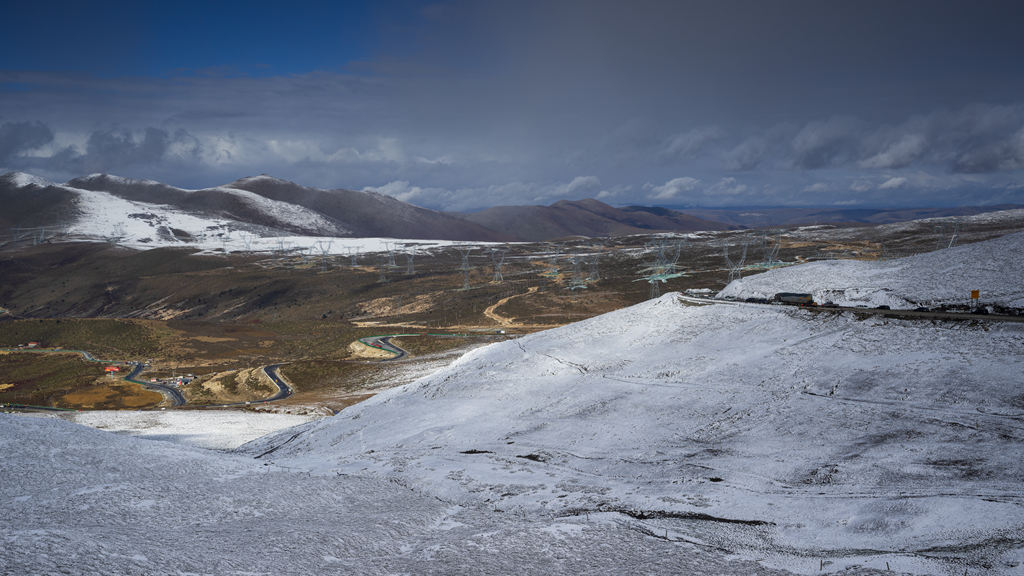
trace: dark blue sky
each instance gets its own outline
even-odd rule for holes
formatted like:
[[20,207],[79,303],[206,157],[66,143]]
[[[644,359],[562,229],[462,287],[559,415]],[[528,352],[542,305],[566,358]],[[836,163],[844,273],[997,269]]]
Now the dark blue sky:
[[384,11],[382,3],[346,1],[327,2],[187,1],[167,2],[110,1],[97,2],[30,3],[21,2],[5,7],[6,20],[28,24],[5,27],[0,65],[1,69],[88,73],[103,76],[162,76],[198,73],[244,74],[260,76],[303,73],[319,70],[337,70],[351,63],[372,59],[380,47],[382,31],[388,27],[415,26],[417,4],[394,2]]
[[1018,2],[857,1],[850,2],[723,0],[706,2],[574,0],[498,2],[455,0],[434,2],[97,2],[15,3],[6,8],[0,43],[0,170],[23,170],[61,181],[93,171],[148,178],[188,187],[212,186],[261,172],[321,187],[372,188],[431,208],[464,209],[511,203],[548,203],[564,198],[596,197],[614,204],[705,205],[843,205],[882,206],[1024,203],[1024,46],[1019,29],[1024,10]]

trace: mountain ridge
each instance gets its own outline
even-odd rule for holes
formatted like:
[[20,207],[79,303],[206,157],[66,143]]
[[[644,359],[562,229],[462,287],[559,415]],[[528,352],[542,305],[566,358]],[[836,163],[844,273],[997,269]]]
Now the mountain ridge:
[[678,208],[632,205],[616,207],[593,198],[560,200],[549,205],[498,206],[471,213],[454,213],[419,207],[373,191],[314,188],[264,174],[240,178],[227,184],[201,189],[185,189],[152,180],[127,178],[100,173],[74,178],[61,185],[24,172],[10,172],[0,175],[0,200],[6,208],[0,216],[0,226],[11,228],[76,225],[76,233],[92,236],[110,236],[108,229],[120,227],[119,220],[133,226],[144,220],[154,240],[160,238],[186,242],[197,236],[229,235],[231,230],[247,230],[259,236],[297,235],[330,237],[422,239],[477,242],[545,241],[574,236],[594,237],[639,234],[815,225],[875,225],[925,218],[963,216],[1012,208],[1019,206],[885,209],[826,207],[711,208]]

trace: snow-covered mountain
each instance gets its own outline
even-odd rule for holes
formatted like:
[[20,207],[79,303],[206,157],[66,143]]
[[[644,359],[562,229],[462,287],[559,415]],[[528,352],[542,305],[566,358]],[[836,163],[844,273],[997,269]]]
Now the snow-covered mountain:
[[317,237],[380,237],[451,240],[501,240],[501,235],[454,216],[413,206],[375,193],[344,190],[320,190],[265,176],[246,178],[215,188],[187,190],[148,180],[137,180],[102,174],[73,179],[65,184],[56,184],[28,174],[12,172],[0,176],[0,198],[9,208],[0,221],[0,226],[21,227],[48,226],[65,230],[77,236],[111,239],[132,247],[175,245],[198,245],[230,241],[232,231],[262,237],[304,236]]
[[[574,573],[816,573],[1019,574],[1024,561],[1024,354],[1024,324],[862,319],[850,314],[816,314],[795,308],[739,304],[688,305],[675,293],[578,323],[477,349],[446,369],[320,420],[254,441],[220,462],[209,453],[101,434],[60,423],[0,415],[0,504],[1,564],[20,572],[103,572],[127,562],[131,572],[255,572]],[[985,270],[967,265],[978,252],[948,250],[944,263],[970,275]],[[1021,259],[1009,259],[997,291],[1008,294],[1022,270]],[[991,241],[989,251],[1020,250],[1024,234]],[[871,280],[898,285],[904,268],[896,262]]]

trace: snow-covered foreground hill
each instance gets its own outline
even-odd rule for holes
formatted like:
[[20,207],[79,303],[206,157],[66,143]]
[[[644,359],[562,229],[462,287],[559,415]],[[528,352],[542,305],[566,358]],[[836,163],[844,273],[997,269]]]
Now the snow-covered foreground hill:
[[920,306],[967,305],[972,290],[980,290],[982,303],[1024,308],[1024,238],[1024,231],[995,239],[888,261],[855,261],[845,260],[823,261],[773,270],[731,282],[718,296],[729,298],[772,298],[777,292],[795,292],[812,293],[817,303],[831,302],[841,306],[871,306],[887,305],[895,309],[910,309]]
[[521,516],[493,511],[489,506],[460,506],[388,480],[364,475],[318,475],[266,465],[262,460],[107,433],[54,419],[0,414],[0,543],[0,574],[274,575],[345,574],[435,574],[686,573],[783,574],[721,551],[663,541],[632,528],[613,514],[581,518],[553,518],[548,515]]
[[408,386],[387,392],[331,418],[249,445],[251,453],[285,466],[327,474],[365,474],[389,478],[454,503],[490,506],[509,515],[579,517],[604,511],[621,511],[658,536],[737,552],[791,569],[817,571],[821,559],[927,573],[939,570],[941,558],[965,558],[1011,574],[1024,558],[1024,448],[1024,324],[981,325],[857,319],[849,315],[816,315],[797,309],[741,305],[686,306],[673,295],[572,325],[477,350],[449,368]]

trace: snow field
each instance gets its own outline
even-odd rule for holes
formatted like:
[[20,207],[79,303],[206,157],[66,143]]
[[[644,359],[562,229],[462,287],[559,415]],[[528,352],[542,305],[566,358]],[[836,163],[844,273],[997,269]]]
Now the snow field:
[[746,574],[785,574],[714,550],[660,540],[609,517],[555,519],[498,513],[487,507],[466,507],[447,502],[392,481],[358,475],[311,476],[300,470],[289,470],[246,457],[111,434],[55,419],[0,414],[0,449],[5,456],[0,475],[0,567],[3,574],[275,575],[340,574],[475,574],[630,573],[641,567],[645,573],[666,574],[708,572]]
[[1024,522],[1021,512],[1023,372],[1024,326],[945,324],[857,319],[849,315],[815,316],[799,310],[718,305],[686,307],[672,294],[625,310],[474,351],[449,368],[407,386],[385,392],[334,417],[305,425],[302,434],[263,438],[243,448],[284,465],[321,474],[358,473],[394,479],[453,502],[490,506],[511,512],[575,515],[613,510],[684,516],[698,514],[752,524],[659,520],[686,537],[755,557],[781,555],[780,566],[800,557],[844,558],[855,565],[864,554],[884,557],[899,569],[928,573],[938,568],[928,550],[953,546],[990,561],[1002,553],[984,548],[990,539],[1010,539],[1019,552]]
[[894,309],[911,309],[922,305],[933,306],[944,304],[968,305],[972,289],[981,290],[981,303],[1024,308],[1024,232],[1020,232],[995,239],[888,261],[823,261],[772,270],[734,281],[718,294],[719,298],[771,298],[778,292],[811,293],[817,303],[831,302],[837,305],[875,307],[886,304]]
[[85,411],[71,413],[63,417],[69,421],[99,429],[202,448],[221,450],[230,450],[264,435],[301,424],[318,418],[314,416],[231,410],[174,410],[170,411]]

